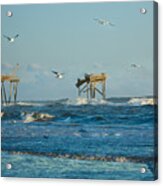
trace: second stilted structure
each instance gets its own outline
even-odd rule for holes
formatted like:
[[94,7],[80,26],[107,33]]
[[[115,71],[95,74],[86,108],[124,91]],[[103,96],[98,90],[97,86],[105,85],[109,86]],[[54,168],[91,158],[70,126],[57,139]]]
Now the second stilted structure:
[[7,75],[1,75],[1,103],[4,104],[8,104],[12,101],[12,97],[15,104],[16,103],[17,97],[17,89],[19,81],[20,81],[18,77],[17,76]]
[[76,86],[78,89],[78,96],[81,96],[82,93],[85,93],[88,99],[94,99],[96,97],[96,93],[100,94],[104,100],[106,97],[106,80],[108,76],[107,74],[103,73],[99,74],[85,74],[84,78],[82,79],[78,79],[76,85]]

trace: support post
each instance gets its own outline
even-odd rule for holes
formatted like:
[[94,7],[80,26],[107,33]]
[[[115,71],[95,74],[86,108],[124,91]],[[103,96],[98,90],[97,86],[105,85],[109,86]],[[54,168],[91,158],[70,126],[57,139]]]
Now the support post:
[[95,98],[96,88],[95,90],[96,84],[94,81],[93,86],[93,98]]
[[103,99],[107,98],[106,97],[106,93],[105,80],[102,82],[102,87]]
[[80,97],[80,92],[81,94],[80,90],[80,87],[78,87],[78,97]]
[[5,88],[4,82],[2,82],[2,93],[4,96],[4,103],[7,104],[7,98]]
[[87,99],[89,99],[89,93],[88,82],[87,83],[87,87],[85,88],[87,88],[86,93],[87,91]]
[[12,88],[12,82],[10,82],[10,90],[8,102],[9,104],[11,102],[12,94],[12,90],[13,86]]
[[92,96],[93,92],[92,81],[90,84],[90,97],[92,100],[93,94]]
[[14,103],[16,103],[17,95],[17,89],[18,83],[16,82],[14,86]]
[[3,106],[4,101],[3,94],[2,83],[1,84],[1,102]]
[[[103,98],[104,100],[106,97],[106,81],[107,75],[103,73],[99,74],[87,74],[85,75],[85,79],[77,79],[77,81],[76,85],[78,89],[78,96],[79,96],[83,93],[85,93],[87,98],[87,99],[91,99],[95,98],[97,93],[99,93]],[[100,85],[99,89],[97,88],[98,86],[96,85]],[[83,86],[83,87],[80,86],[84,85]]]

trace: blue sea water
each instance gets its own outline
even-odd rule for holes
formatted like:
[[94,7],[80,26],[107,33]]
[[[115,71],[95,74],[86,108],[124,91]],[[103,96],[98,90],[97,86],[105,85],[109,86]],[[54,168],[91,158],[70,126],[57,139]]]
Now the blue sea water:
[[[157,120],[156,105],[152,104],[147,98],[139,98],[135,99],[129,98],[113,98],[108,100],[94,100],[90,102],[85,99],[80,99],[73,101],[68,99],[56,101],[32,102],[19,102],[15,105],[11,104],[7,106],[2,106],[2,111],[4,114],[2,118],[1,130],[2,168],[2,177],[35,177],[56,178],[93,179],[148,180],[155,180],[157,177],[157,142],[156,138]],[[48,114],[53,117],[46,120],[38,119],[36,121],[26,122],[28,116],[33,113],[41,113]],[[8,170],[5,165],[9,163],[13,166]],[[141,168],[145,168],[145,173],[141,173]]]

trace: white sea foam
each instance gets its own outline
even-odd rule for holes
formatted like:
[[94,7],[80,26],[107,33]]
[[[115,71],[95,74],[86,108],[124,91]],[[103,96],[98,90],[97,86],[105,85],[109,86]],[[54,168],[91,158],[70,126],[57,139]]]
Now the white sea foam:
[[81,134],[78,132],[74,132],[73,135],[79,137],[81,137]]
[[84,98],[77,98],[75,101],[76,106],[77,105],[81,105],[88,104],[88,99]]
[[68,100],[67,99],[66,104],[71,105],[87,105],[88,104],[93,105],[104,104],[108,104],[108,101],[106,101],[102,99],[92,99],[90,100],[86,98],[79,98],[81,97],[78,98],[74,100]]
[[43,106],[45,104],[31,102],[18,102],[17,105],[24,106]]
[[[84,105],[102,105],[119,106],[138,106],[151,105],[155,105],[156,103],[156,99],[152,98],[144,98],[146,97],[138,98],[130,98],[129,101],[125,101],[121,100],[120,102],[114,101],[113,102],[112,98],[106,100],[102,99],[90,99],[78,97],[77,99],[67,99],[54,101],[50,102],[48,100],[47,104],[46,102],[39,103],[41,102],[17,102],[16,105],[17,105],[22,106],[46,106],[50,104],[55,106],[56,103],[68,105],[73,105],[77,106]],[[3,105],[4,106],[14,106],[15,104],[13,103],[9,103],[11,104]]]
[[153,98],[131,98],[128,102],[128,104],[136,106],[139,105],[137,106],[142,105],[142,106],[145,105],[155,105],[156,104],[156,100]]
[[123,134],[120,133],[115,133],[114,136],[119,137]]
[[70,105],[88,105],[86,104],[93,105],[102,105],[119,106],[139,106],[150,105],[154,105],[156,104],[156,100],[153,98],[144,98],[146,97],[138,98],[132,98],[128,101],[112,102],[114,101],[107,99],[109,100],[99,99],[92,99],[90,100],[86,98],[79,98],[81,97],[78,98],[74,100],[72,100],[68,99],[65,103],[65,104]]
[[27,123],[28,123],[36,121],[46,121],[51,119],[55,117],[55,116],[45,113],[37,113],[34,112],[30,113],[24,114],[25,118],[26,119],[22,122]]
[[42,103],[30,102],[20,102],[22,101],[16,103],[16,104],[12,102],[13,103],[9,103],[5,104],[4,102],[3,106],[5,107],[8,107],[17,105],[22,106],[42,106],[46,105]]

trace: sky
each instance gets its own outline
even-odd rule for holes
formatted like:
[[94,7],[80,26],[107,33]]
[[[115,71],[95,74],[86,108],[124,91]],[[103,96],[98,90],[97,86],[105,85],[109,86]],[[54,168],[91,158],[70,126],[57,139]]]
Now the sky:
[[[106,88],[106,97],[133,97],[153,95],[153,1],[145,2],[121,2],[87,3],[49,4],[21,5],[3,5],[1,11],[2,26],[1,33],[1,68],[2,74],[9,74],[17,63],[20,65],[17,74],[20,78],[18,93],[18,99],[23,100],[53,100],[65,98],[76,98],[78,92],[75,84],[78,78],[83,78],[85,73],[105,73],[109,75]],[[94,20],[96,18],[108,20],[114,24],[114,26],[100,24]],[[21,35],[13,43],[10,43],[3,36],[3,34],[9,36]],[[57,79],[51,71],[53,70],[65,73],[63,79]],[[144,8],[148,11],[144,14],[140,13],[140,8]],[[12,11],[13,17],[6,16],[7,11]],[[132,67],[131,64],[136,64],[141,67],[136,68]]]

